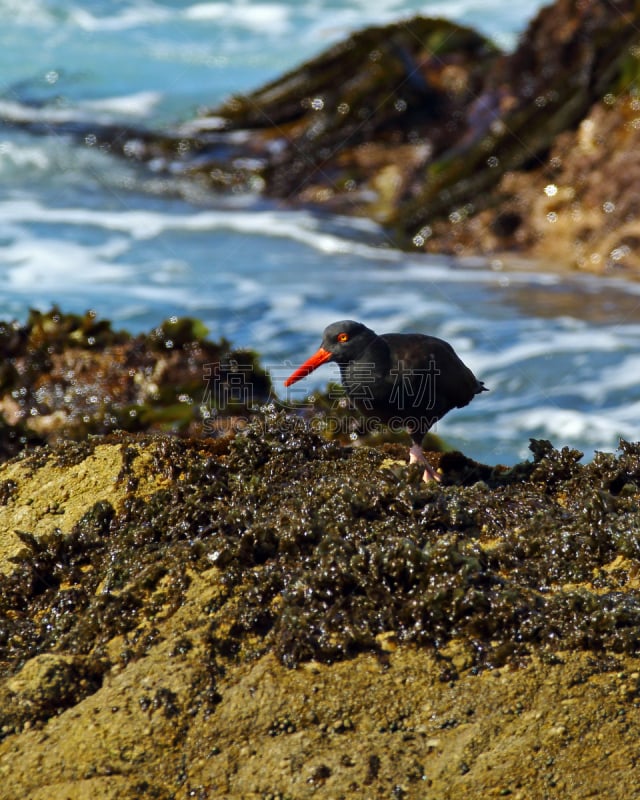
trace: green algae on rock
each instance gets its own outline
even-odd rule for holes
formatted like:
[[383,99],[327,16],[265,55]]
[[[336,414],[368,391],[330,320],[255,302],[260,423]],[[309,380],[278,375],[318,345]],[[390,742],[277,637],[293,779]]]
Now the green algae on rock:
[[[99,320],[94,312],[78,315],[64,313],[55,307],[48,312],[31,311],[26,324],[0,322],[0,429],[2,448],[11,456],[28,445],[65,439],[83,440],[88,434],[104,434],[115,430],[199,433],[208,414],[250,416],[252,404],[267,401],[271,392],[270,380],[251,351],[232,349],[227,341],[211,342],[206,337],[207,331],[198,320],[172,317],[147,334],[133,336],[123,331],[115,332],[107,320]],[[222,409],[215,404],[235,370],[241,370],[253,391],[248,405],[242,398]]]

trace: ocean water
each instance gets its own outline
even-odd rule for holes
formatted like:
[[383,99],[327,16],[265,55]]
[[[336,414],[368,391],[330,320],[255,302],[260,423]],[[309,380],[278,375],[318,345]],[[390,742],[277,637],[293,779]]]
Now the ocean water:
[[[67,311],[93,310],[132,331],[148,329],[171,315],[194,315],[204,320],[214,338],[225,336],[236,345],[257,348],[284,398],[283,377],[318,346],[323,327],[337,318],[356,318],[380,332],[421,330],[447,339],[492,391],[441,421],[437,432],[473,458],[510,464],[528,455],[528,437],[549,438],[558,446],[574,446],[591,456],[595,450],[614,450],[620,436],[636,440],[640,434],[640,285],[617,279],[555,274],[521,263],[452,260],[398,252],[382,230],[365,220],[326,217],[270,206],[254,197],[205,198],[195,190],[178,200],[164,178],[72,143],[48,123],[68,119],[123,120],[151,127],[180,124],[200,107],[214,104],[229,94],[255,88],[364,25],[388,22],[419,12],[442,15],[476,27],[510,48],[541,3],[464,0],[448,3],[383,0],[238,2],[0,0],[0,119],[39,119],[46,135],[36,136],[0,123],[0,319],[25,318],[30,306],[45,309],[55,302]],[[327,365],[291,391],[303,393],[337,379],[337,369]]]

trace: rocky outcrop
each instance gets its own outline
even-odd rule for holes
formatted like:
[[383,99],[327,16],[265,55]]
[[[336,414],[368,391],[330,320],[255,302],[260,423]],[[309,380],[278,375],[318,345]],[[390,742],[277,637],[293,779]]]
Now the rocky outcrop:
[[601,454],[584,466],[578,453],[534,441],[532,460],[508,470],[475,464],[457,453],[440,456],[443,486],[425,486],[419,471],[371,448],[343,449],[279,414],[268,414],[238,435],[218,439],[120,434],[37,449],[0,467],[0,798],[232,798],[370,796],[481,798],[492,796],[633,797],[640,688],[638,552],[640,448],[625,443],[617,455]]
[[147,334],[133,336],[124,331],[114,331],[109,321],[99,319],[94,311],[81,315],[67,314],[55,308],[48,312],[31,311],[26,323],[0,322],[0,458],[15,455],[27,446],[66,440],[84,441],[88,435],[103,434],[116,430],[173,432],[182,435],[201,434],[205,424],[210,432],[233,427],[236,416],[239,424],[251,416],[253,406],[267,401],[271,395],[271,382],[252,352],[232,349],[227,341],[212,342],[206,338],[207,331],[200,321],[172,317]]
[[617,3],[614,11],[603,3],[559,0],[542,10],[523,35],[514,54],[502,54],[475,33],[443,21],[418,19],[394,26],[365,31],[280,80],[244,98],[234,98],[213,113],[226,131],[246,130],[248,143],[261,160],[259,174],[267,194],[297,202],[310,202],[346,213],[373,216],[387,226],[392,245],[461,255],[515,251],[562,265],[597,271],[640,267],[636,246],[639,230],[636,186],[640,170],[637,86],[640,49],[639,14],[634,2]]
[[[164,175],[172,189],[197,186],[199,192],[256,192],[298,206],[302,204],[337,212],[374,218],[385,226],[391,246],[461,255],[519,253],[559,265],[600,272],[640,268],[637,181],[640,174],[638,96],[640,13],[632,0],[621,0],[612,5],[593,0],[556,0],[531,22],[514,53],[505,54],[476,32],[443,20],[417,18],[359,32],[291,72],[248,95],[235,96],[172,131],[160,132],[70,120],[58,126],[88,145],[152,165],[154,174]],[[8,111],[5,123],[25,126],[39,134],[56,129],[22,113],[12,120]]]

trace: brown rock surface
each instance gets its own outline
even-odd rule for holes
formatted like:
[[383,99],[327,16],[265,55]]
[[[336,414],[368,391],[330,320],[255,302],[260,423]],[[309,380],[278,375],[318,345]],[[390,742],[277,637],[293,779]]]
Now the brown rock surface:
[[2,498],[0,525],[0,799],[5,800],[109,800],[113,798],[436,798],[625,798],[640,797],[635,773],[640,755],[639,559],[637,533],[640,450],[631,446],[582,467],[574,453],[535,443],[534,461],[508,471],[476,465],[455,454],[442,458],[443,487],[426,488],[415,470],[390,471],[377,451],[346,451],[302,430],[278,428],[279,417],[229,442],[124,435],[38,451],[0,467]]
[[[619,658],[605,663],[584,655],[567,653],[551,665],[536,660],[519,669],[473,675],[468,672],[452,685],[440,680],[441,664],[429,653],[402,647],[382,662],[369,654],[335,665],[310,664],[296,670],[285,669],[269,654],[256,662],[230,668],[218,686],[222,699],[213,714],[193,707],[193,685],[203,679],[202,651],[196,646],[185,656],[171,656],[171,635],[141,662],[107,681],[100,691],[50,721],[43,730],[28,730],[8,738],[0,748],[1,798],[40,800],[134,798],[330,798],[389,797],[446,799],[499,797],[637,799],[638,725],[637,701],[638,659]],[[183,635],[185,622],[173,628],[173,637]],[[159,697],[171,697],[174,706],[167,706]],[[188,627],[190,637],[197,639],[199,632]]]

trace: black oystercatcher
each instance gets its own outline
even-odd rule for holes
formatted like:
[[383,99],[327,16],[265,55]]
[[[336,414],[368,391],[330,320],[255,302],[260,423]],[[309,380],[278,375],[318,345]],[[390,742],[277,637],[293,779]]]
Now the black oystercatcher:
[[424,436],[433,424],[454,408],[467,406],[476,394],[487,390],[445,340],[421,334],[401,334],[395,333],[378,335],[361,323],[351,320],[343,320],[329,325],[324,332],[321,347],[284,382],[286,387],[305,377],[323,363],[332,361],[338,363],[342,382],[350,399],[366,414],[390,425],[405,428],[413,440],[410,450],[410,463],[418,462],[424,465],[424,481],[441,479],[425,458],[421,445]]

